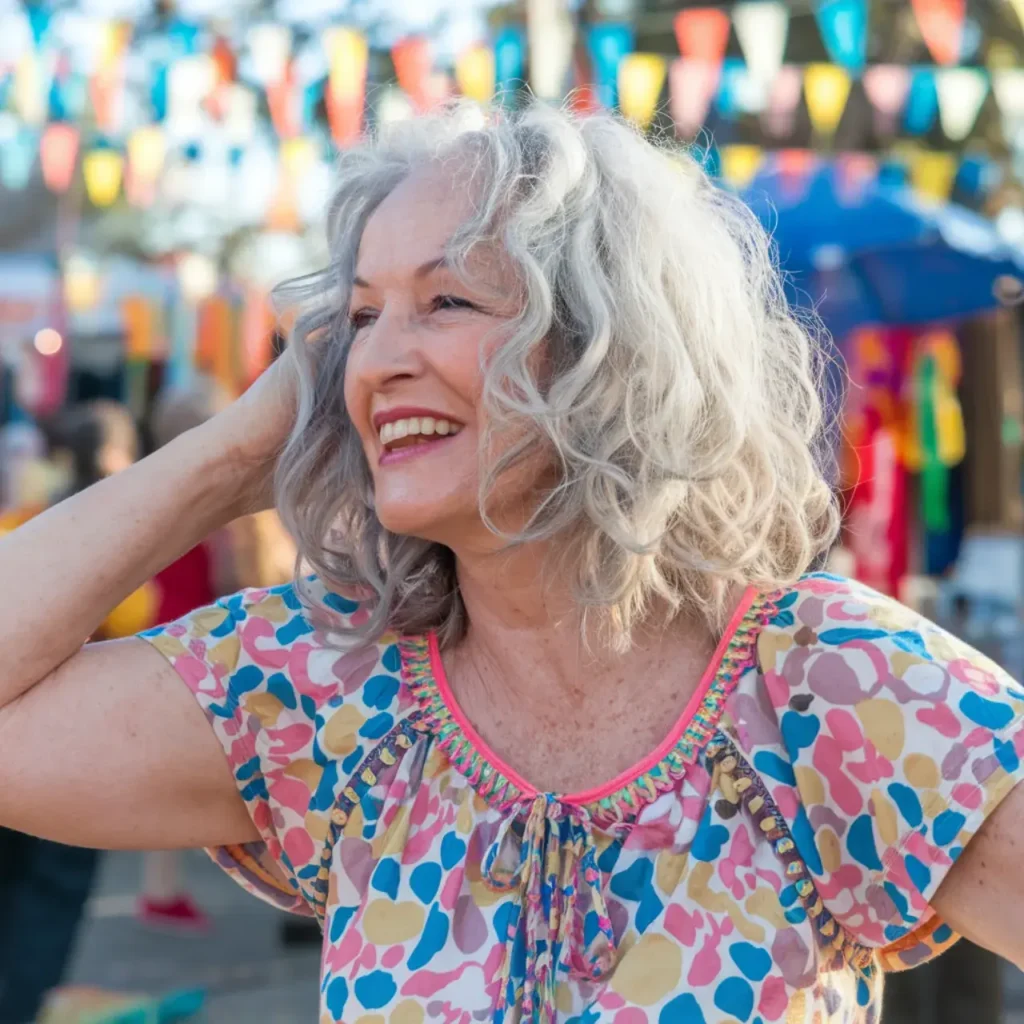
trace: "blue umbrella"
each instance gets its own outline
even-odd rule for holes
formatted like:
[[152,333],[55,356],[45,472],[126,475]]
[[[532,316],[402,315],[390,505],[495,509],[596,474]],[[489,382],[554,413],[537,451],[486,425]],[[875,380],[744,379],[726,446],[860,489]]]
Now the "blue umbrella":
[[935,207],[922,203],[909,188],[869,182],[843,187],[838,169],[827,164],[813,173],[808,181],[794,184],[793,177],[774,169],[757,176],[742,196],[774,236],[791,300],[798,305],[813,306],[833,333],[840,337],[860,325],[914,325],[965,318],[998,307],[1002,279],[1024,280],[1024,253],[1005,244],[989,221],[965,208],[950,204]]

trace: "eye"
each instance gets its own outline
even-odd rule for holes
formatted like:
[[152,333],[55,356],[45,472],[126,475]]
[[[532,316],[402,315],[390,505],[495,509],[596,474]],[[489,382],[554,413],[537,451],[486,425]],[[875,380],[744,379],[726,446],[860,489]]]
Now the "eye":
[[468,309],[475,310],[479,308],[475,304],[468,300],[451,294],[440,294],[435,296],[431,301],[431,311],[438,311],[460,309]]
[[378,311],[367,308],[362,308],[350,314],[349,321],[355,331],[357,331],[374,323],[379,315]]

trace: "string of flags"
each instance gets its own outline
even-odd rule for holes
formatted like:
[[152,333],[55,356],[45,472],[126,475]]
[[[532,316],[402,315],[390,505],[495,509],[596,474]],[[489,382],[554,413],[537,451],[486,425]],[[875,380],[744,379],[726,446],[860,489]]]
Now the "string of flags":
[[[643,127],[667,114],[681,140],[690,141],[712,117],[720,122],[757,117],[763,134],[783,145],[804,107],[818,145],[829,146],[856,87],[871,106],[874,133],[883,143],[927,135],[936,123],[955,146],[968,139],[987,100],[995,103],[1010,145],[1024,148],[1024,72],[1006,49],[990,48],[990,67],[961,64],[973,39],[963,0],[916,0],[911,6],[934,65],[867,64],[868,0],[818,0],[813,8],[830,63],[785,64],[790,14],[785,2],[749,0],[725,8],[684,8],[673,19],[679,56],[636,52],[634,28],[628,22],[596,22],[585,29],[589,70],[582,82],[571,22],[550,5],[531,3],[529,29],[513,24],[458,54],[452,68],[437,66],[427,37],[400,38],[390,50],[394,82],[371,82],[372,55],[366,35],[354,26],[336,25],[302,38],[288,24],[258,22],[233,39],[209,27],[174,19],[159,34],[135,37],[130,23],[33,6],[0,15],[0,180],[10,190],[25,187],[38,165],[48,189],[67,191],[80,168],[88,200],[101,208],[124,198],[145,207],[166,192],[189,194],[189,167],[215,168],[227,189],[233,176],[277,170],[263,212],[275,227],[288,229],[304,222],[300,198],[310,193],[308,178],[324,181],[333,150],[358,140],[370,120],[387,123],[427,109],[455,94],[486,104],[497,96],[513,101],[526,69],[536,94],[557,101],[576,86],[573,101],[579,108],[616,107]],[[739,164],[740,148],[722,161],[727,175]],[[732,32],[744,56],[726,55]],[[922,150],[933,166],[950,160]],[[1024,0],[1013,4],[1024,18]]]

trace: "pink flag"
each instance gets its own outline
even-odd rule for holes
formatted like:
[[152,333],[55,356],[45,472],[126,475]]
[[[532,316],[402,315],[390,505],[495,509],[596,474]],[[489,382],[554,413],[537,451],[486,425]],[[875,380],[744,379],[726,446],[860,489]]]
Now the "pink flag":
[[672,62],[669,73],[670,108],[677,135],[684,138],[694,136],[703,125],[712,99],[718,86],[721,68],[720,64],[704,60],[681,57]]

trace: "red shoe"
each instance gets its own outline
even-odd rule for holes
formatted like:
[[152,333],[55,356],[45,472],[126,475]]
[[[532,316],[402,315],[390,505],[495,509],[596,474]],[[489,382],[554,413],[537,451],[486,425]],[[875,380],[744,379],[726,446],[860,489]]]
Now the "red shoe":
[[208,931],[210,922],[206,914],[187,896],[180,896],[167,900],[159,900],[141,896],[137,906],[137,916],[142,924],[155,929],[194,932]]

